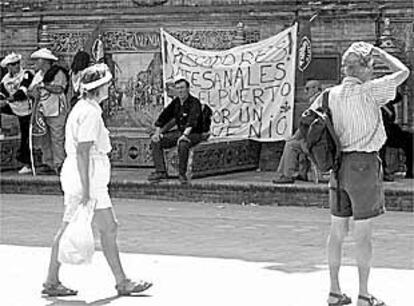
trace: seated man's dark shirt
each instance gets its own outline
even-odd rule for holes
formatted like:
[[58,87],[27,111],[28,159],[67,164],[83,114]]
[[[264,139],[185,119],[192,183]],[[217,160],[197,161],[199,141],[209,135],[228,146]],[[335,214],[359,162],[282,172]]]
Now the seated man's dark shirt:
[[192,127],[191,133],[202,133],[203,127],[203,123],[201,119],[201,104],[199,100],[193,96],[189,95],[182,105],[181,104],[179,98],[175,98],[161,113],[154,125],[161,128],[172,120],[175,119],[178,129],[182,134],[187,127]]
[[393,131],[397,129],[397,130],[401,130],[400,126],[395,123],[396,118],[396,114],[395,110],[394,105],[402,101],[402,96],[398,93],[397,92],[396,98],[393,100],[384,105],[381,109],[384,126],[387,137],[387,141],[390,137],[393,137]]

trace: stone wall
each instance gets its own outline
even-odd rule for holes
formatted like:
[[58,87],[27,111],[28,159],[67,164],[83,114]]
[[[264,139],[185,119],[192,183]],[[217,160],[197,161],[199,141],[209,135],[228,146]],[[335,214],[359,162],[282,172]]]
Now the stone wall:
[[[348,1],[326,1],[310,2],[306,1],[222,0],[141,0],[100,1],[82,0],[61,1],[57,0],[40,0],[36,1],[12,1],[2,2],[0,56],[12,50],[22,53],[26,59],[32,51],[38,47],[41,25],[46,26],[49,37],[54,48],[68,66],[74,53],[87,41],[99,20],[103,20],[102,31],[107,34],[108,51],[145,52],[157,49],[158,45],[139,45],[135,48],[126,48],[132,32],[143,38],[157,34],[160,26],[174,33],[184,41],[197,47],[215,49],[231,47],[238,22],[243,22],[245,42],[257,41],[273,35],[292,23],[296,19],[308,19],[317,12],[318,14],[312,24],[313,54],[322,60],[327,57],[338,58],[351,42],[362,40],[376,43],[383,29],[379,21],[386,17],[391,19],[392,30],[403,59],[412,65],[414,61],[414,48],[412,24],[414,13],[413,4],[406,0]],[[297,84],[297,115],[306,107],[301,91],[303,84]],[[413,126],[413,112],[411,107],[410,112],[401,113],[401,123]],[[411,79],[407,93],[408,100],[413,100],[413,82]],[[325,84],[338,83],[338,79],[325,80]],[[339,78],[339,65],[336,72]]]
[[[413,22],[414,10],[412,1],[402,0],[355,0],[327,1],[247,0],[126,0],[111,1],[71,0],[66,1],[54,0],[11,0],[0,3],[2,11],[0,36],[0,57],[13,50],[22,53],[27,65],[32,64],[28,60],[30,53],[38,48],[39,41],[51,47],[61,58],[63,64],[68,66],[75,52],[87,43],[100,21],[100,29],[108,54],[154,54],[155,61],[159,52],[159,28],[163,27],[184,42],[201,49],[223,49],[231,47],[238,43],[249,43],[272,36],[288,26],[295,20],[307,20],[317,14],[312,24],[313,56],[319,62],[308,75],[317,74],[321,67],[329,68],[333,75],[323,80],[324,86],[337,83],[340,78],[339,66],[341,53],[354,41],[364,40],[373,43],[378,42],[383,31],[383,18],[390,18],[391,28],[396,45],[400,51],[399,56],[412,67],[414,67],[414,31]],[[412,75],[405,90],[405,103],[399,107],[399,122],[407,128],[414,128],[414,76]],[[300,113],[308,106],[303,97],[303,83],[298,83],[296,88],[295,111],[295,124]],[[134,127],[132,120],[123,122],[123,128]],[[241,21],[243,27],[237,27]],[[124,113],[123,118],[129,117]]]

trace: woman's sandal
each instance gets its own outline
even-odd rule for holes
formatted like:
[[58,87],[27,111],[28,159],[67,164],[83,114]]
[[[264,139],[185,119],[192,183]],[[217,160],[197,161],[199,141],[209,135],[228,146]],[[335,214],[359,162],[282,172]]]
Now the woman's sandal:
[[360,295],[359,294],[358,299],[368,302],[367,306],[387,306],[384,302],[379,300],[373,296],[364,296]]
[[48,284],[44,283],[43,285],[43,289],[40,294],[46,295],[50,297],[70,296],[72,296],[77,295],[78,291],[71,289],[68,288],[64,286],[59,282],[55,284]]
[[124,281],[119,284],[116,285],[115,288],[120,296],[126,296],[142,292],[148,289],[152,286],[152,283],[144,281],[134,282],[129,279],[125,279]]
[[333,303],[328,303],[329,306],[338,306],[351,304],[352,302],[351,298],[346,295],[347,294],[342,294],[334,293],[330,292],[329,295],[330,297],[338,299],[337,300],[337,301]]

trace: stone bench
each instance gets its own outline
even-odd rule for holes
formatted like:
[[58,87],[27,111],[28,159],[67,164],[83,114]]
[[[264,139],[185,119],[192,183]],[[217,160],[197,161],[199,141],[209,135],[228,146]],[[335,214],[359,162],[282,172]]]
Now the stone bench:
[[[187,173],[188,178],[195,178],[213,175],[223,174],[238,171],[257,169],[259,165],[261,143],[250,140],[217,140],[209,140],[198,144],[190,149]],[[165,150],[165,158],[167,170],[170,176],[178,176],[178,156],[177,147]]]
[[20,137],[18,136],[12,136],[8,137],[4,137],[6,138],[2,140],[0,140],[0,166],[1,170],[12,170],[17,169],[20,165],[20,164],[16,159],[17,154],[20,144]]
[[[188,177],[193,178],[221,174],[238,171],[250,170],[258,168],[259,164],[261,143],[249,140],[211,140],[200,143],[190,149],[188,168]],[[111,137],[112,150],[110,156],[112,166],[117,167],[154,167],[150,145],[151,141],[148,135],[136,133],[134,134],[114,133]],[[176,146],[173,148],[164,150],[167,170],[170,176],[178,176],[178,155]]]
[[153,167],[152,153],[150,149],[150,145],[151,141],[149,135],[141,135],[111,135],[111,140],[112,150],[110,154],[111,165],[115,167]]

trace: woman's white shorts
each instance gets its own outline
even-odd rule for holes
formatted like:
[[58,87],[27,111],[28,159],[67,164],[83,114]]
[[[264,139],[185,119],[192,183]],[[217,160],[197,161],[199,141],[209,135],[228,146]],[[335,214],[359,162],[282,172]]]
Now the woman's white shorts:
[[[110,179],[110,165],[109,158],[105,155],[100,155],[96,156],[91,156],[89,166],[90,194],[90,199],[96,201],[95,209],[104,209],[112,207],[112,203],[108,191],[108,186]],[[82,198],[82,187],[76,157],[67,157],[64,162],[62,167],[61,178],[60,177],[62,189],[64,193],[64,199],[65,211],[63,217],[63,222],[69,222],[77,208]]]

